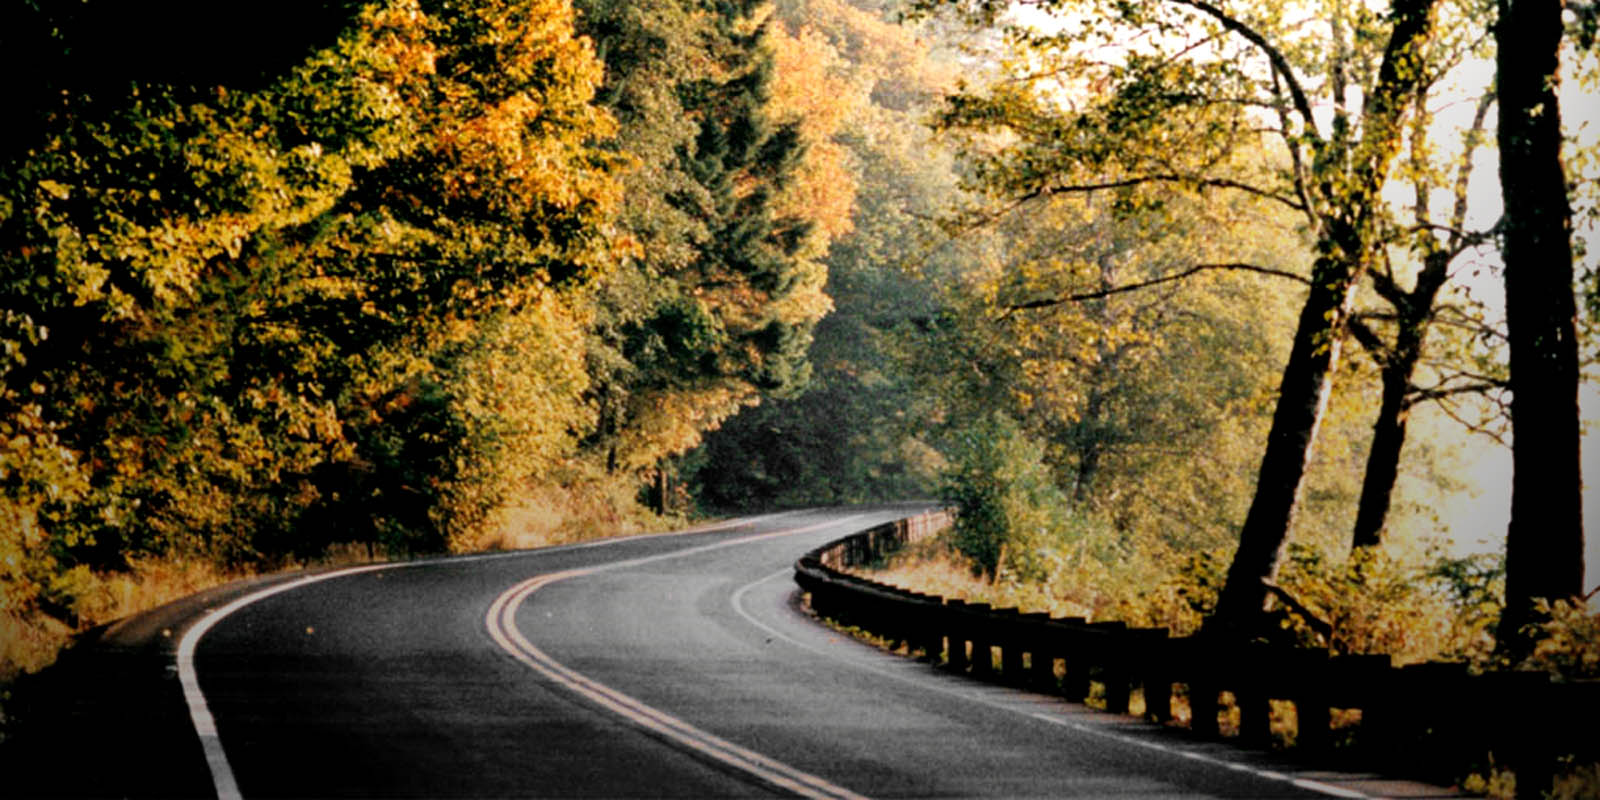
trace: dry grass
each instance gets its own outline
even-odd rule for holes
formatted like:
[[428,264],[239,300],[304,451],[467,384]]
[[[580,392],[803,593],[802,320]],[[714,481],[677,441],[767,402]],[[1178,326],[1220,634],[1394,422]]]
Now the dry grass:
[[[21,673],[33,673],[50,665],[76,634],[223,584],[264,573],[246,566],[223,568],[207,560],[164,557],[133,560],[128,571],[100,573],[82,569],[67,573],[77,626],[36,611],[22,614],[0,602],[0,724],[4,721],[3,705],[6,687]],[[684,526],[687,520],[657,516],[638,506],[625,482],[590,482],[573,487],[547,487],[530,490],[503,511],[499,524],[482,534],[451,544],[456,553],[532,548],[650,530],[666,530]],[[267,573],[281,573],[313,568],[356,565],[390,560],[383,548],[364,543],[334,543],[318,558],[302,561],[286,560],[273,564]]]
[[67,573],[77,600],[73,608],[78,618],[76,628],[43,613],[21,614],[11,608],[0,614],[0,689],[21,673],[35,672],[51,664],[75,635],[100,625],[153,608],[188,595],[255,574],[249,569],[224,570],[209,562],[171,558],[146,558],[132,561],[128,572],[96,573],[83,568]]
[[1041,582],[1011,580],[1005,575],[987,577],[976,573],[970,562],[954,552],[943,538],[936,537],[897,552],[885,564],[851,570],[857,574],[894,586],[979,603],[987,603],[996,608],[1014,607],[1026,613],[1044,612],[1063,617],[1083,617],[1092,621],[1123,618],[1126,607],[1125,597],[1106,589],[1130,583],[1114,579],[1103,566],[1091,559],[1081,559]]
[[639,506],[634,497],[634,487],[623,482],[587,481],[564,486],[547,486],[530,489],[501,511],[498,524],[481,534],[452,543],[454,553],[526,549],[649,531],[671,530],[688,524],[685,518],[659,516]]

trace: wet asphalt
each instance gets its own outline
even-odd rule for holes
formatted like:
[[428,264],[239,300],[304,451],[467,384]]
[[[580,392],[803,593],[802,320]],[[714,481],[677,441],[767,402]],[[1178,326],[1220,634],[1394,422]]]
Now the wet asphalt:
[[[875,797],[1209,797],[1444,796],[1438,787],[1310,768],[1026,692],[979,684],[872,648],[819,625],[799,608],[790,566],[805,550],[918,509],[901,505],[797,511],[751,518],[710,530],[485,556],[428,560],[331,578],[266,597],[230,613],[200,638],[193,663],[232,775],[243,797],[485,797],[684,798],[793,796],[794,791],[693,743],[698,736],[726,742],[815,780],[814,792]],[[210,609],[297,577],[284,576],[215,590],[100,630],[21,690],[15,712],[26,725],[0,751],[0,793],[9,796],[215,797],[215,768],[205,758],[172,662],[177,640]],[[513,607],[514,629],[550,662],[695,734],[687,738],[654,728],[517,659],[495,635],[490,610],[509,589],[531,578],[557,575]]]

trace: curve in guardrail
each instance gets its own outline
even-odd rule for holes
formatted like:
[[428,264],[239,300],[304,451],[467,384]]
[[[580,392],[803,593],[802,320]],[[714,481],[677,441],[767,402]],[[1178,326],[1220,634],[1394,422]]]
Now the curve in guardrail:
[[1547,673],[1518,671],[1470,674],[1465,664],[1434,662],[1395,667],[1388,655],[1334,655],[1324,650],[1220,642],[1203,636],[1173,637],[1166,628],[1144,628],[1000,608],[906,590],[847,573],[845,569],[875,563],[908,544],[935,536],[954,521],[951,511],[933,511],[864,530],[806,553],[795,563],[795,578],[817,615],[867,631],[950,671],[1084,702],[1098,682],[1107,712],[1127,714],[1134,688],[1142,689],[1146,719],[1172,725],[1174,690],[1185,692],[1191,709],[1188,726],[1195,735],[1218,739],[1222,692],[1231,693],[1239,712],[1237,742],[1250,746],[1269,747],[1271,700],[1288,701],[1295,709],[1294,751],[1312,757],[1334,756],[1333,709],[1360,709],[1355,746],[1340,748],[1345,760],[1385,771],[1450,781],[1487,754],[1517,773],[1519,786],[1547,786],[1561,757],[1600,758],[1600,737],[1582,731],[1600,717],[1600,681],[1554,683]]

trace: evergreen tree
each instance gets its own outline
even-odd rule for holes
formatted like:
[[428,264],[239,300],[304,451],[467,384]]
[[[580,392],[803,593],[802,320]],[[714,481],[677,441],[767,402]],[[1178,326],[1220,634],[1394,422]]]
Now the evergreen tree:
[[796,125],[775,123],[769,107],[773,69],[762,29],[751,21],[756,4],[659,0],[647,3],[587,3],[583,20],[610,67],[602,97],[622,123],[619,147],[637,163],[627,180],[628,203],[621,222],[638,245],[632,258],[598,287],[596,332],[590,343],[590,364],[600,425],[585,447],[609,473],[643,474],[698,443],[701,435],[763,394],[793,392],[809,378],[806,352],[813,327],[823,311],[819,281],[810,280],[802,251],[810,229],[804,220],[780,212],[776,201],[804,154]]

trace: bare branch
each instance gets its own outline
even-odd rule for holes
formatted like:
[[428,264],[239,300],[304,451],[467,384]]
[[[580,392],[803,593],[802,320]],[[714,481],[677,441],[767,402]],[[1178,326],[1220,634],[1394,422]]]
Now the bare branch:
[[1140,290],[1185,279],[1206,271],[1243,271],[1285,278],[1304,284],[1309,284],[1309,280],[1303,276],[1283,270],[1244,263],[1220,263],[1196,265],[1176,273],[1149,280],[1087,292],[1008,305],[1002,319],[1017,311],[1030,310],[1103,298],[1117,294]]
[[1449,398],[1440,398],[1435,405],[1450,418],[1471,432],[1483,435],[1495,441],[1508,449],[1511,445],[1498,433],[1482,425],[1465,420],[1449,402]]
[[[1291,125],[1288,114],[1288,109],[1280,103],[1276,109],[1284,144],[1290,155],[1293,173],[1293,183],[1296,196],[1311,229],[1320,231],[1323,221],[1320,215],[1314,209],[1310,195],[1308,177],[1304,158],[1300,147],[1290,134]],[[1275,70],[1273,76],[1273,85],[1274,95],[1281,97],[1283,83]]]
[[1259,32],[1215,6],[1203,0],[1173,0],[1177,4],[1191,7],[1215,19],[1225,27],[1248,41],[1264,53],[1272,66],[1274,73],[1281,76],[1286,84],[1295,108],[1307,129],[1315,138],[1315,120],[1308,97],[1283,53],[1269,43]]
[[[1469,184],[1473,169],[1473,157],[1482,140],[1488,112],[1495,100],[1496,94],[1492,87],[1480,97],[1476,107],[1472,124],[1464,135],[1454,192],[1455,201],[1450,220],[1451,235],[1450,244],[1458,252],[1469,246],[1475,246],[1476,240],[1470,245],[1464,244],[1465,236],[1459,232],[1464,228],[1467,212]],[[1495,230],[1502,224],[1497,221]]]
[[1449,397],[1466,394],[1485,394],[1493,390],[1506,388],[1504,382],[1466,384],[1448,387],[1424,389],[1416,388],[1408,393],[1404,402],[1408,408],[1425,402],[1440,400]]
[[1204,178],[1169,173],[1148,175],[1121,180],[1097,183],[1060,185],[1040,188],[1019,197],[1012,208],[1028,201],[1063,194],[1084,194],[1114,189],[1129,188],[1155,183],[1176,184],[1205,188],[1234,190],[1279,203],[1297,211],[1306,211],[1300,202],[1271,191],[1239,181],[1221,178]]

